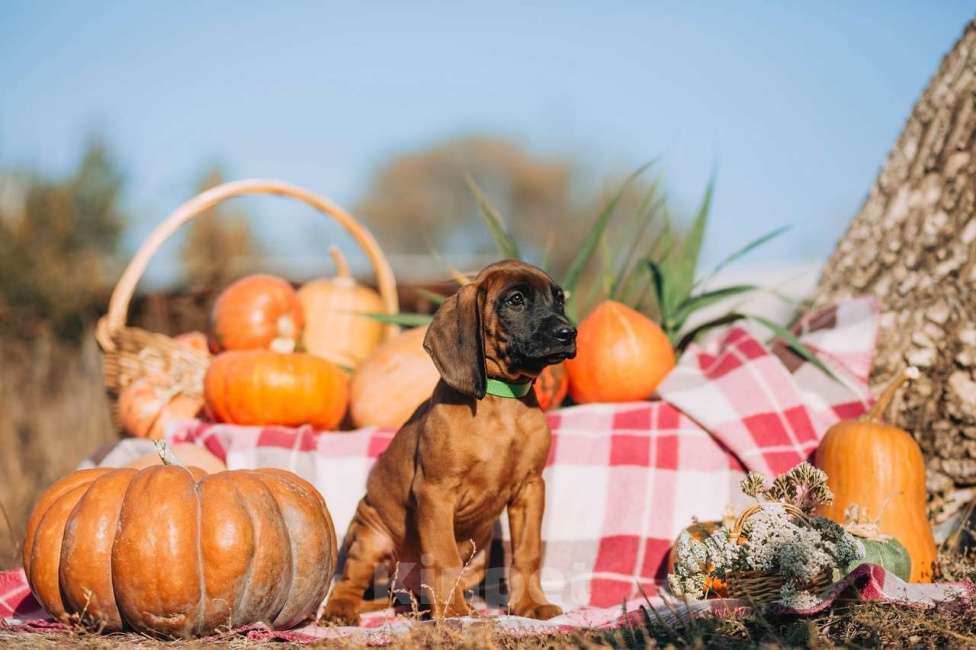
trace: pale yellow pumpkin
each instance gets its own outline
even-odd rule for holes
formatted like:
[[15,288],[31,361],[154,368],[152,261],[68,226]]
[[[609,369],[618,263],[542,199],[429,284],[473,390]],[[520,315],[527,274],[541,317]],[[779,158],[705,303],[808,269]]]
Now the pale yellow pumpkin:
[[350,415],[356,427],[377,426],[400,428],[419,405],[429,398],[440,377],[434,363],[422,346],[427,326],[409,330],[386,342],[365,362],[354,373],[350,387]]
[[[204,447],[191,443],[176,443],[168,446],[172,452],[184,466],[198,467],[208,474],[212,474],[228,470],[226,464]],[[155,466],[164,464],[159,452],[151,451],[128,463],[126,467],[137,469],[144,469],[151,466]]]
[[330,250],[338,272],[335,277],[312,280],[304,285],[298,292],[305,320],[305,326],[302,341],[306,351],[346,368],[356,368],[382,343],[385,327],[383,323],[362,314],[384,312],[384,306],[380,295],[370,288],[358,284],[350,274],[348,264],[340,251],[334,245]]

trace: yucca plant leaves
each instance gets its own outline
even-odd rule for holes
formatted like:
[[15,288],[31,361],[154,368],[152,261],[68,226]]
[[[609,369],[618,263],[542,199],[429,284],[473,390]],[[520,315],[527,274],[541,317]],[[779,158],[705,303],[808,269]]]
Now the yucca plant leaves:
[[[642,275],[641,269],[635,268],[634,261],[637,257],[640,246],[652,223],[656,221],[660,209],[663,204],[663,198],[659,197],[655,200],[657,192],[657,186],[652,186],[645,196],[638,210],[635,214],[633,230],[629,234],[629,246],[610,287],[608,294],[611,299],[616,299],[623,294],[623,290],[635,275]],[[644,254],[650,254],[651,249],[656,244],[656,240]]]
[[500,255],[505,259],[522,259],[517,244],[507,229],[500,213],[490,203],[484,195],[480,188],[471,176],[466,174],[465,180],[477,203],[483,220],[488,228]]
[[671,251],[665,261],[664,267],[668,276],[669,294],[666,300],[671,308],[675,307],[688,298],[693,287],[713,195],[715,179],[714,175],[710,180],[688,231],[676,249]]
[[744,314],[745,317],[762,325],[771,331],[777,337],[783,340],[787,345],[791,349],[831,378],[837,381],[840,381],[831,370],[825,365],[788,329],[766,318],[756,315]]
[[719,272],[760,246],[781,235],[791,229],[791,225],[786,225],[777,228],[753,240],[721,261],[714,268],[705,278],[698,282],[698,284],[704,284],[716,276]]
[[419,287],[414,290],[419,294],[419,295],[437,305],[442,304],[448,297],[425,288]]
[[743,314],[735,312],[731,312],[699,324],[681,336],[675,347],[679,354],[685,350],[687,346],[703,334],[715,328],[741,320],[745,318]]
[[799,338],[788,329],[762,316],[737,312],[732,312],[697,326],[682,336],[682,337],[675,349],[682,351],[692,342],[702,334],[717,327],[741,320],[748,319],[763,326],[772,332],[775,337],[780,339],[793,351],[833,380],[840,381],[832,371],[801,342]]
[[379,322],[407,327],[415,327],[429,324],[434,316],[426,314],[407,313],[389,314],[382,312],[359,312],[360,315],[368,317]]
[[654,295],[657,305],[659,315],[662,323],[670,320],[670,311],[667,302],[667,295],[668,291],[666,275],[663,269],[659,264],[649,258],[645,263],[647,269],[651,276]]
[[709,291],[689,297],[670,315],[672,329],[676,333],[681,329],[689,317],[696,312],[709,306],[733,296],[756,290],[758,286],[751,285],[734,285]]
[[612,198],[598,215],[583,242],[578,253],[571,263],[567,272],[561,283],[563,289],[572,294],[576,294],[576,286],[583,272],[597,247],[604,232],[625,190],[650,167],[654,164],[656,160],[652,160],[640,167],[627,178]]

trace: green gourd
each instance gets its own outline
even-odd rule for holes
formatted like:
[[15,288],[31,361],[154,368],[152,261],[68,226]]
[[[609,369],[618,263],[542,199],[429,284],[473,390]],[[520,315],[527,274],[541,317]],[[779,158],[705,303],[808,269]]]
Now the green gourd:
[[865,557],[853,562],[845,568],[848,574],[858,566],[865,563],[879,565],[903,580],[909,581],[912,573],[912,558],[908,550],[898,539],[880,532],[880,521],[869,517],[867,509],[858,504],[851,504],[844,511],[844,528],[863,544],[865,551]]
[[848,574],[861,564],[867,563],[881,566],[903,580],[908,581],[911,573],[911,558],[906,548],[896,538],[882,539],[858,538],[865,547],[865,557],[855,561],[845,568]]

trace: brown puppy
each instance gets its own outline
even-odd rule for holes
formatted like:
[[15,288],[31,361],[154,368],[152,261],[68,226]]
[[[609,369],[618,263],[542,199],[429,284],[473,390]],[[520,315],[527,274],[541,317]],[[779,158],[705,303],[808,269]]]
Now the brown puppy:
[[344,543],[347,554],[344,571],[332,589],[323,617],[346,624],[358,621],[364,592],[380,564],[395,562],[421,567],[421,575],[408,585],[437,617],[469,614],[464,597],[463,565],[473,546],[483,552],[490,543],[493,524],[507,506],[513,549],[509,607],[514,614],[546,620],[562,612],[543,595],[539,575],[542,551],[541,526],[546,496],[542,474],[552,436],[532,390],[516,397],[491,394],[506,391],[494,381],[527,385],[548,365],[574,356],[576,331],[564,314],[563,291],[541,270],[516,260],[491,264],[439,308],[423,342],[442,376],[432,395],[400,429],[369,475],[366,494],[359,504]]

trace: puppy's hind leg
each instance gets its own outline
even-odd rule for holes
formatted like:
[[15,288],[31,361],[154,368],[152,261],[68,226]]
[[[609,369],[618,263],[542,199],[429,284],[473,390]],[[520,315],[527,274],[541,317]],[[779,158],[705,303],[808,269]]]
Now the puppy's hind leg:
[[375,511],[363,498],[360,502],[346,536],[347,554],[342,574],[333,587],[325,607],[322,618],[326,621],[349,625],[358,624],[365,591],[375,576],[376,567],[391,558],[394,548],[393,541],[389,536],[367,522],[379,520]]

